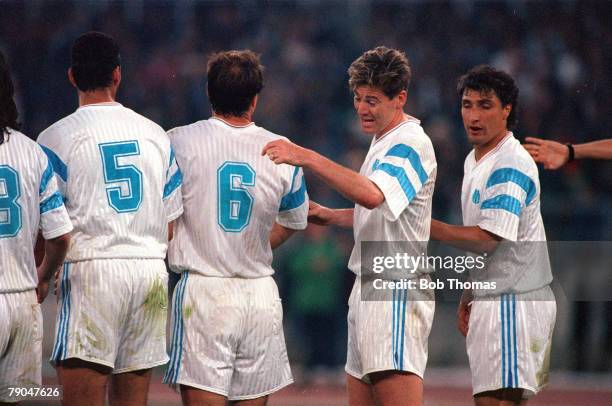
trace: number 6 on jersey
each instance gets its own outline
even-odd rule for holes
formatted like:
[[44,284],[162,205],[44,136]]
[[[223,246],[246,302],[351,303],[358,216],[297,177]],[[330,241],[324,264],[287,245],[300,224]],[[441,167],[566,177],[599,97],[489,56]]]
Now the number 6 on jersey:
[[224,231],[231,232],[241,232],[249,223],[252,211],[253,199],[245,186],[251,187],[255,185],[255,172],[247,163],[231,162],[225,162],[217,171],[218,213],[218,222]]

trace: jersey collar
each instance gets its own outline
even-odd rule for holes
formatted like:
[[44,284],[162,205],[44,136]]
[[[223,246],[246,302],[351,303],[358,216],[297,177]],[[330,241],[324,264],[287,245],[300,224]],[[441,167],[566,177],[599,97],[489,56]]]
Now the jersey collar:
[[513,133],[510,131],[508,131],[505,137],[490,151],[485,154],[480,160],[476,161],[475,156],[475,150],[473,150],[473,154],[472,158],[474,161],[476,166],[477,165],[478,165],[489,157],[498,152],[502,147],[504,145],[511,139],[514,139]]
[[228,122],[218,117],[214,117],[214,116],[209,119],[214,120],[216,120],[224,124],[233,128],[245,128],[253,126],[255,124],[252,120],[250,123],[243,125],[235,125]]
[[105,107],[121,107],[122,105],[121,103],[115,102],[101,102],[103,103],[98,103],[86,104],[82,106],[80,106],[77,110],[86,108]]
[[398,129],[404,125],[408,123],[413,123],[420,124],[420,120],[417,119],[411,116],[406,115],[406,119],[394,127],[383,134],[379,137],[373,137],[372,146],[376,144],[388,135]]

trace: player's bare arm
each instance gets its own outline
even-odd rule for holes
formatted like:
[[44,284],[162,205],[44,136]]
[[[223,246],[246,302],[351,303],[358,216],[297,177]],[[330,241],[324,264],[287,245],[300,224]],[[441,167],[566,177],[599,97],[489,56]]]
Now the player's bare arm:
[[[430,232],[431,239],[443,241],[457,248],[472,252],[485,253],[489,254],[495,251],[501,238],[477,226],[460,226],[452,225],[436,220],[432,220]],[[471,303],[473,299],[471,291],[463,291],[458,307],[457,314],[457,326],[462,335],[467,336],[468,331]]]
[[473,295],[471,290],[464,290],[460,299],[457,312],[457,325],[459,330],[464,337],[467,336],[469,326],[469,322],[471,306],[473,299]]
[[502,238],[488,231],[484,230],[477,226],[464,226],[452,225],[436,220],[432,220],[431,224],[430,235],[431,239],[442,241],[456,248],[476,253],[485,253],[490,254],[494,252]]
[[279,139],[268,143],[262,151],[262,155],[267,155],[276,165],[284,163],[309,169],[326,183],[348,199],[368,209],[374,209],[384,202],[384,195],[374,182],[350,169],[338,164],[311,150],[302,147],[286,140]]
[[70,242],[70,234],[64,234],[64,235],[51,239],[45,241],[44,246],[45,247],[44,256],[42,263],[37,270],[39,282],[36,290],[39,303],[42,303],[47,295],[49,281],[53,275],[60,267],[64,261]]
[[168,223],[168,241],[170,241],[173,239],[174,233],[174,221]]
[[291,237],[297,230],[291,229],[283,226],[277,223],[274,223],[273,227],[270,233],[270,237],[269,237],[271,248],[274,249],[281,245]]
[[308,216],[308,222],[316,225],[327,226],[333,225],[346,228],[352,228],[353,224],[353,217],[354,209],[332,209],[324,206],[312,201],[310,201]]
[[45,250],[45,241],[42,235],[42,231],[40,230],[39,230],[36,241],[34,250],[35,262],[35,263],[37,267],[41,265],[44,258]]
[[526,143],[524,146],[537,163],[543,164],[545,169],[554,170],[558,169],[571,160],[570,148],[574,150],[573,159],[601,159],[608,160],[612,159],[612,139],[608,139],[581,144],[574,144],[570,146],[559,142],[532,137],[526,137]]

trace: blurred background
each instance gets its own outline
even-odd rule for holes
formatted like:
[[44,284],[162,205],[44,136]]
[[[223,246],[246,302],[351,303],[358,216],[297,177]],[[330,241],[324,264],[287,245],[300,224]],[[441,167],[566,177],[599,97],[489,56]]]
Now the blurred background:
[[[358,170],[371,140],[360,132],[347,83],[347,67],[364,51],[378,45],[399,48],[409,56],[413,72],[407,111],[421,120],[434,145],[439,165],[434,200],[434,217],[453,223],[461,223],[460,196],[463,161],[469,150],[460,117],[456,85],[458,77],[474,65],[487,63],[512,73],[520,86],[518,139],[534,136],[574,143],[612,137],[612,1],[437,1],[310,0],[294,1],[144,1],[86,1],[0,0],[0,47],[12,67],[24,132],[34,139],[46,127],[77,109],[77,98],[66,77],[72,41],[84,31],[99,30],[113,35],[121,45],[123,80],[117,100],[168,129],[211,116],[205,92],[205,67],[208,54],[220,50],[249,48],[259,53],[266,68],[265,84],[255,116],[255,123]],[[346,356],[346,302],[354,277],[345,267],[353,244],[351,232],[313,227],[295,237],[275,253],[275,267],[284,302],[287,343],[297,383],[272,404],[344,404],[342,367]],[[560,298],[553,350],[551,390],[535,400],[539,404],[612,404],[612,301],[573,301],[571,291],[567,295]],[[556,172],[540,170],[542,211],[549,241],[612,241],[612,164],[600,161],[575,162]],[[456,302],[439,301],[431,337],[426,387],[427,404],[470,404],[470,384],[464,340],[455,327]],[[310,198],[333,207],[349,207],[349,203],[306,173]],[[52,298],[45,303],[45,347],[48,355],[52,344],[55,305]],[[155,384],[151,401],[167,404],[178,401],[178,396]],[[612,271],[612,263],[599,261],[597,273]],[[45,361],[45,375],[51,380],[55,374]],[[574,266],[577,273],[589,266],[583,262]],[[576,402],[565,390],[575,390]]]

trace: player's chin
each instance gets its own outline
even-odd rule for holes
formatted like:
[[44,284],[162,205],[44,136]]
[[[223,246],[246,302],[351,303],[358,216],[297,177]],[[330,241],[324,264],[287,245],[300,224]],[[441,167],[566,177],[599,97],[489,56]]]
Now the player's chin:
[[486,144],[487,140],[483,133],[474,133],[470,131],[468,131],[468,143],[474,146],[478,146]]
[[364,134],[372,135],[376,134],[376,128],[373,124],[372,122],[361,122],[360,124],[362,132],[366,133]]

